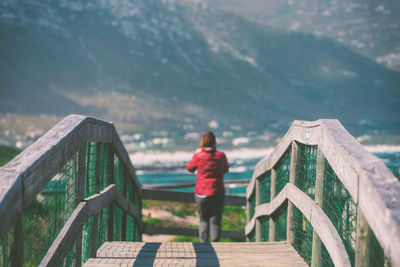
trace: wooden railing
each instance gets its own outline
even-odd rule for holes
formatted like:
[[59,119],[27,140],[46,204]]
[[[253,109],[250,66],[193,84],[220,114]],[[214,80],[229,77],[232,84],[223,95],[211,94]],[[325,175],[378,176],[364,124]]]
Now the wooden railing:
[[[7,164],[0,171],[0,217],[2,221],[0,225],[0,265],[7,266],[37,265],[44,266],[79,266],[89,257],[96,257],[96,250],[103,242],[116,240],[127,241],[140,241],[142,233],[198,236],[197,229],[151,227],[142,225],[141,213],[142,199],[147,199],[188,203],[194,203],[194,194],[160,189],[161,185],[155,185],[151,188],[142,189],[138,181],[129,156],[119,138],[113,124],[92,118],[79,115],[70,115],[58,123],[36,142]],[[226,205],[245,206],[246,201],[244,196],[227,196],[225,201]],[[222,237],[241,239],[245,238],[244,231],[222,231]],[[247,185],[248,181],[235,181],[233,186],[239,182],[243,186]],[[195,184],[191,183],[177,186],[178,187],[190,187]]]
[[[135,229],[129,231],[139,231],[133,239],[140,240],[142,228],[141,223],[141,190],[128,154],[120,140],[113,124],[80,115],[70,115],[57,124],[36,142],[0,169],[0,229],[1,262],[3,266],[22,266],[25,261],[32,265],[49,266],[59,266],[65,263],[65,257],[70,253],[73,257],[74,266],[81,266],[82,257],[82,240],[90,242],[85,249],[94,257],[100,241],[98,234],[103,233],[103,238],[110,241],[114,239],[113,233],[117,233],[121,240],[126,239],[128,217],[133,221]],[[45,203],[48,194],[42,196],[41,192],[51,181],[61,188],[62,195]],[[44,229],[36,229],[39,224],[47,229],[59,229],[54,237]],[[82,237],[82,231],[85,224],[89,224],[90,230],[89,237]],[[121,224],[121,231],[114,228],[116,218]],[[32,203],[39,207],[37,213],[32,215]],[[59,213],[54,213],[54,205],[62,206]],[[23,255],[29,246],[32,255]],[[40,234],[40,238],[31,238],[30,235]],[[106,225],[102,233],[98,225]],[[89,158],[88,152],[93,153],[94,158]],[[93,147],[93,152],[89,151],[89,144]],[[122,210],[122,214],[115,213],[118,209]],[[60,176],[69,178],[61,181]],[[71,213],[68,218],[67,206]],[[107,207],[107,213],[101,212]],[[28,257],[40,257],[33,260]],[[86,169],[92,166],[95,170]],[[48,202],[50,206],[43,205]],[[43,234],[38,233],[44,230]]]
[[[284,239],[292,243],[302,256],[313,266],[321,266],[321,260],[326,260],[321,254],[325,248],[328,253],[325,258],[330,257],[335,266],[370,266],[371,254],[383,248],[380,263],[389,261],[394,266],[400,266],[400,258],[398,253],[400,249],[400,182],[380,160],[365,150],[343,127],[337,120],[320,120],[313,122],[295,121],[291,127],[270,156],[260,161],[257,165],[247,189],[247,202],[248,223],[246,227],[246,234],[249,240],[258,241],[275,241],[278,234],[275,230],[284,225],[286,231]],[[344,218],[335,218],[331,211],[335,208],[327,206],[329,195],[337,194],[338,205],[345,203],[346,207],[340,207],[338,215]],[[300,162],[300,148],[315,151],[308,163]],[[309,225],[311,226],[311,237],[296,237],[297,233],[306,233]],[[351,206],[356,207],[355,211],[344,210]],[[327,179],[336,179],[330,186]],[[312,252],[307,253],[307,244]],[[308,180],[299,182],[299,178]],[[294,216],[301,216],[300,221]],[[306,175],[298,173],[307,171]],[[378,242],[373,243],[375,236]],[[300,222],[296,227],[295,222]],[[354,216],[351,222],[350,216]],[[302,247],[297,248],[300,243]]]

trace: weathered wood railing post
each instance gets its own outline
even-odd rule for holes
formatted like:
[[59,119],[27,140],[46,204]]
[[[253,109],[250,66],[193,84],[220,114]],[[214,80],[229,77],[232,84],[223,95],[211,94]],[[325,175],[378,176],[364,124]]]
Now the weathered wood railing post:
[[[271,188],[270,197],[271,201],[275,196],[276,190],[276,170],[273,168],[272,167],[271,174]],[[272,216],[269,219],[269,241],[275,241],[275,221]]]
[[[317,149],[316,174],[315,191],[315,203],[322,208],[323,206],[323,186],[324,182],[325,162],[325,157],[322,152],[319,146]],[[311,267],[317,267],[321,266],[321,241],[316,231],[314,229],[313,232],[312,255]]]
[[[291,147],[291,151],[290,170],[289,183],[295,184],[296,170],[297,161],[298,147],[296,141],[292,141]],[[287,241],[292,244],[294,243],[294,231],[293,210],[293,203],[290,201],[288,201],[287,214]]]
[[[107,171],[108,169],[108,184],[113,184],[114,182],[114,149],[112,144],[110,142],[108,150],[108,163],[107,161],[108,166]],[[107,231],[107,241],[113,241],[113,229],[114,221],[113,204],[112,202],[109,206],[108,212]]]
[[[247,223],[249,223],[251,219],[250,216],[250,203],[249,199],[251,198],[248,198],[246,202],[247,202],[246,205],[246,213]],[[250,238],[247,235],[246,238],[246,242],[251,242]]]
[[356,241],[356,245],[355,266],[358,267],[366,266],[370,266],[370,254],[371,234],[371,230],[366,219],[361,210],[359,206],[358,208],[357,217],[357,226]]
[[[100,183],[101,177],[100,179],[102,164],[102,143],[97,143],[96,150],[96,162],[95,183],[95,194],[98,194],[100,191]],[[90,254],[92,258],[96,257],[98,238],[99,218],[99,214],[97,214],[93,216],[92,224],[91,245],[91,252]]]
[[[122,216],[121,231],[121,241],[126,241],[127,223],[127,213],[128,212],[124,211]],[[127,187],[128,183],[127,182],[128,176],[128,172],[126,166],[124,166],[123,171],[123,195],[126,199],[127,197]]]
[[24,257],[24,215],[23,211],[22,211],[14,226],[14,230],[13,228],[14,234],[14,239],[11,248],[11,266],[20,267],[24,266],[23,265]]
[[[260,197],[261,197],[260,194],[259,189],[260,191],[260,183],[259,179],[256,179],[255,184],[255,208],[259,205],[261,204]],[[257,220],[256,218],[255,223],[255,228],[256,242],[261,242],[261,224],[258,218]]]
[[[77,176],[76,187],[77,205],[84,200],[85,184],[86,167],[87,147],[85,142],[85,145],[80,148],[78,152],[77,167]],[[75,252],[74,265],[75,267],[79,267],[81,266],[82,258],[82,229],[77,237],[75,244]]]

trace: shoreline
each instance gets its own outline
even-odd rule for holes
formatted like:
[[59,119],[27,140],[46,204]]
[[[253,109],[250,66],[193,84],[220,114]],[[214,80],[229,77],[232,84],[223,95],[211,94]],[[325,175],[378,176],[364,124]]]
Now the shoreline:
[[[181,165],[187,163],[192,157],[194,152],[190,151],[183,151],[163,152],[156,150],[144,151],[129,154],[131,160],[134,166],[163,165]],[[260,159],[269,156],[273,151],[275,147],[269,147],[267,148],[241,148],[230,150],[224,150],[227,156],[229,162],[245,160],[246,161]],[[368,152],[373,153],[393,153],[400,152],[400,145],[366,145],[362,147],[364,147]]]

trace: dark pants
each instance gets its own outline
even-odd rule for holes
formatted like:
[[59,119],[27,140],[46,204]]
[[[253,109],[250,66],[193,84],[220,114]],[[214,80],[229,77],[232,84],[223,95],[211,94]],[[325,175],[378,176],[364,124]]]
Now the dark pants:
[[204,198],[195,197],[197,208],[200,218],[199,229],[199,233],[200,241],[204,243],[208,242],[208,238],[210,235],[210,242],[218,242],[220,238],[222,216],[225,197],[224,195],[215,195]]

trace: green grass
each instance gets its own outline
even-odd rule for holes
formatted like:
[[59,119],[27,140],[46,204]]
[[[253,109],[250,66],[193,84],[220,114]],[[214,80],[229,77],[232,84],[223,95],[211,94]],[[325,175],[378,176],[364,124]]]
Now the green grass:
[[5,165],[5,164],[11,160],[23,150],[14,147],[10,147],[2,145],[0,145],[0,167]]
[[148,218],[150,219],[145,219],[144,218],[143,223],[150,226],[154,226],[162,224],[162,220],[158,218]]

